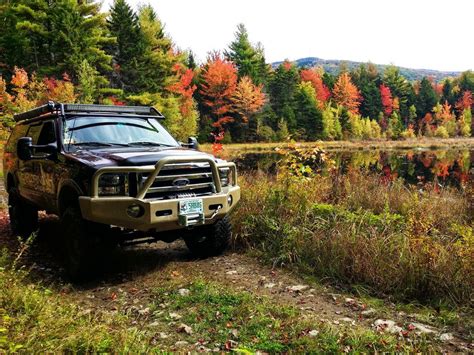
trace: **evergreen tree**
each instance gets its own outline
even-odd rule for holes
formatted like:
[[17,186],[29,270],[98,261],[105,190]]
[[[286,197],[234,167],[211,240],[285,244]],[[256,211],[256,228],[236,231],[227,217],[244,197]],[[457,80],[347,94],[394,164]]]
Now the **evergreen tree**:
[[380,81],[378,74],[374,77],[374,74],[368,71],[365,65],[361,65],[352,75],[353,82],[358,88],[363,98],[359,110],[362,116],[371,118],[375,119],[378,115],[378,114],[382,109],[382,105],[380,91],[378,85]]
[[228,51],[225,51],[225,56],[230,60],[234,62],[238,70],[239,79],[245,76],[249,76],[254,84],[259,85],[266,82],[267,72],[263,50],[262,46],[255,47],[250,43],[247,30],[243,24],[239,24],[237,27],[237,31],[235,34],[235,40],[230,45]]
[[112,76],[112,80],[113,86],[129,91],[136,91],[136,82],[138,74],[138,61],[143,52],[143,42],[138,17],[125,0],[115,0],[110,10],[110,15],[107,20],[108,30],[116,36],[116,42],[109,46],[108,51],[113,57],[114,70]]
[[419,92],[416,98],[416,103],[415,105],[417,114],[421,117],[424,117],[428,112],[432,112],[433,108],[437,102],[436,94],[430,81],[424,76],[420,84]]
[[[100,3],[93,1],[83,1],[69,0],[47,1],[24,0],[14,7],[18,17],[16,28],[29,37],[32,48],[32,56],[30,60],[39,70],[40,74],[54,75],[58,76],[65,72],[71,74],[73,79],[77,79],[77,74],[84,60],[103,73],[111,70],[111,57],[102,49],[104,45],[113,42],[115,38],[107,37],[105,14],[100,12]],[[106,82],[103,77],[102,83]]]
[[318,107],[315,90],[310,82],[304,82],[299,85],[295,96],[296,106],[296,119],[298,134],[300,139],[313,140],[320,138],[323,132],[323,119],[321,110]]
[[288,129],[292,134],[296,130],[297,124],[295,114],[296,110],[295,103],[295,96],[299,79],[298,71],[294,65],[287,61],[286,61],[278,67],[271,77],[268,88],[270,96],[270,103],[273,110],[278,117],[283,119],[287,124]]
[[398,98],[399,104],[400,105],[399,109],[402,117],[408,117],[409,113],[409,107],[412,103],[413,88],[406,78],[401,75],[398,68],[394,66],[390,66],[386,68],[383,77],[383,83],[389,87],[394,98]]

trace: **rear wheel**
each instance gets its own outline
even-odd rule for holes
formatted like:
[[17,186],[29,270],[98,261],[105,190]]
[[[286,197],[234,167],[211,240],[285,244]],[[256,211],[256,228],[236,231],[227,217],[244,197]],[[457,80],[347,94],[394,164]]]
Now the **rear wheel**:
[[190,232],[183,238],[189,250],[195,255],[201,257],[206,257],[219,255],[224,252],[230,243],[232,228],[230,220],[228,216],[226,216],[214,224],[209,226],[205,226],[188,231]]
[[38,229],[38,210],[33,206],[27,203],[20,195],[16,187],[12,187],[8,193],[8,207],[11,229],[14,234],[27,239],[32,233]]

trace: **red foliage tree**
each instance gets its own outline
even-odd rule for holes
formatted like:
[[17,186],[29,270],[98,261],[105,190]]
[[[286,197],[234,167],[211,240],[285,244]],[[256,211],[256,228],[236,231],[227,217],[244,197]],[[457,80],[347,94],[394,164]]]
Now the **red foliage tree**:
[[315,90],[316,94],[316,98],[318,101],[321,108],[322,108],[323,104],[328,100],[331,95],[330,91],[327,86],[323,82],[322,77],[318,71],[314,69],[305,69],[301,71],[301,80],[303,81],[310,82]]
[[386,86],[382,83],[379,88],[384,112],[386,116],[390,116],[392,114],[393,110],[393,101],[391,92],[390,88]]
[[176,81],[168,87],[168,90],[181,96],[181,103],[180,110],[183,116],[187,116],[192,109],[194,103],[193,100],[193,95],[197,87],[193,82],[194,77],[194,73],[192,69],[186,68],[182,64],[177,64],[173,67],[176,77]]
[[471,108],[474,102],[471,91],[467,90],[465,90],[461,98],[457,101],[455,107],[461,112],[465,110],[466,109]]

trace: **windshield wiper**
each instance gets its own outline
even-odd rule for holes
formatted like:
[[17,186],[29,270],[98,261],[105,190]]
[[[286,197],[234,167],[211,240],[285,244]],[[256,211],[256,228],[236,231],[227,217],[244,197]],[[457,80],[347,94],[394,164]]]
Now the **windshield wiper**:
[[71,143],[71,145],[76,146],[84,145],[85,146],[123,146],[125,147],[129,145],[125,144],[117,143],[113,143],[99,142],[92,141],[88,142],[85,142]]
[[139,141],[135,142],[131,142],[127,144],[130,146],[140,146],[138,145],[147,146],[158,146],[171,147],[175,147],[174,145],[170,145],[162,143],[147,141]]

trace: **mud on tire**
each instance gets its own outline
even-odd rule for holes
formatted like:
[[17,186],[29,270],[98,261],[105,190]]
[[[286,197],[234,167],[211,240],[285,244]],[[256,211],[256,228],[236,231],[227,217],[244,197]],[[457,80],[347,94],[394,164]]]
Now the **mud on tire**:
[[205,226],[188,231],[184,238],[184,240],[189,250],[195,255],[199,257],[206,257],[219,255],[225,251],[230,242],[232,231],[232,226],[229,217],[227,216],[210,226]]

